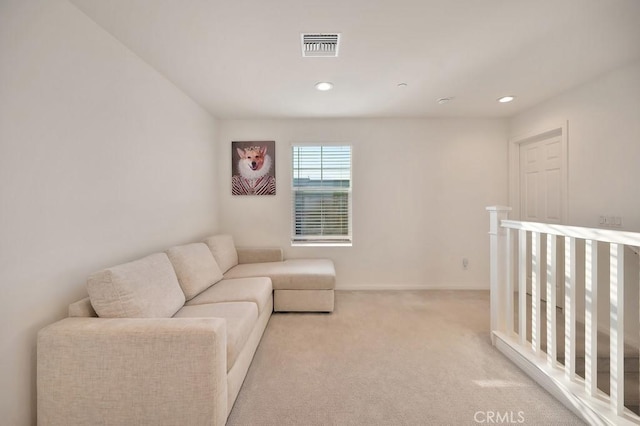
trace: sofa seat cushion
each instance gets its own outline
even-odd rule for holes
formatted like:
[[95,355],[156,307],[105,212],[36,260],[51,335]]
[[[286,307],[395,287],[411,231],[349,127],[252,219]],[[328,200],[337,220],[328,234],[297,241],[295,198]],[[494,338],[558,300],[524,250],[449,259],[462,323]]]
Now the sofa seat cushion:
[[266,277],[252,277],[250,278],[226,279],[217,283],[186,303],[189,306],[194,305],[224,302],[237,302],[248,301],[256,303],[260,314],[264,311],[268,305],[272,295],[272,286],[270,278]]
[[185,306],[175,314],[174,318],[224,318],[226,322],[227,352],[227,372],[232,368],[238,356],[242,350],[257,322],[258,316],[258,309],[256,303],[252,302],[230,302],[228,303],[217,303]]
[[204,242],[209,248],[221,270],[224,273],[234,266],[238,264],[238,256],[234,241],[231,235],[218,235],[207,238]]
[[180,285],[185,295],[186,301],[191,299],[223,278],[223,275],[210,250],[206,244],[201,242],[172,247],[166,253],[174,268]]
[[265,276],[271,278],[273,289],[278,290],[284,289],[291,290],[306,290],[310,289],[317,290],[329,290],[335,288],[335,269],[332,261],[327,259],[291,259],[281,262],[270,262],[247,264],[240,264],[232,268],[225,273],[224,278],[228,279]]
[[156,318],[173,316],[185,303],[185,296],[180,286],[172,265],[165,253],[156,253],[135,261],[102,270],[91,275],[87,282],[87,288],[92,306],[100,317],[117,318]]

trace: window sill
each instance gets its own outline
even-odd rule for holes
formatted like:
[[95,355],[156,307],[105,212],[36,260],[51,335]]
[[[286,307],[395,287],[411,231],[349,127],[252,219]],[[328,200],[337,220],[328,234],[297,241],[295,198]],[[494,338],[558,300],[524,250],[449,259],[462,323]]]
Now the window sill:
[[313,242],[292,242],[291,245],[293,247],[352,247],[352,242],[323,242],[315,241]]

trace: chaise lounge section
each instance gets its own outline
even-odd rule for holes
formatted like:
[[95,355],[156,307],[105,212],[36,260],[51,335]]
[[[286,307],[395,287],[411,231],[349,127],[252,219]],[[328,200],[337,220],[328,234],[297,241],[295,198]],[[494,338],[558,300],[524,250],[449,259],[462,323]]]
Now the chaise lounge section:
[[332,260],[327,259],[283,259],[283,253],[281,248],[241,248],[235,249],[230,236],[214,236],[205,240],[222,269],[225,279],[234,279],[254,277],[270,277],[274,292],[274,312],[332,312],[334,308],[335,270]]
[[274,308],[274,296],[279,302],[280,311],[332,312],[335,272],[332,262],[324,259],[284,260],[281,249],[236,249],[231,235],[218,235],[201,242],[177,246],[132,262],[103,270],[91,275],[87,282],[89,297],[69,305],[69,317],[40,330],[38,335],[37,364],[38,419],[39,425],[75,425],[98,424],[131,425],[147,424],[162,425],[188,424],[199,425],[223,425],[229,415]]

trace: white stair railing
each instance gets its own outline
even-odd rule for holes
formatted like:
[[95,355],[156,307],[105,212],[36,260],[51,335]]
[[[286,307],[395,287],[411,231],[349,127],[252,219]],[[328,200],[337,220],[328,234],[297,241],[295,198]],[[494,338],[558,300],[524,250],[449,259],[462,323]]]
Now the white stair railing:
[[[640,233],[507,220],[509,207],[487,207],[490,214],[490,231],[491,333],[492,341],[500,350],[523,368],[585,420],[593,424],[640,424],[640,417],[625,408],[624,385],[625,318],[624,311],[625,283],[625,246],[640,247]],[[598,292],[598,243],[607,243],[609,247],[609,311],[608,332],[610,340],[610,390],[608,396],[597,388],[598,302],[607,296]],[[556,290],[559,285],[564,287],[563,313],[564,321],[564,366],[557,360],[557,345]],[[584,355],[585,365],[584,380],[576,374],[576,325],[578,321],[578,306],[583,306],[584,335]],[[564,244],[564,276],[558,277],[558,247],[560,239]],[[584,301],[577,299],[578,270],[584,271]],[[584,247],[584,259],[578,263],[577,242]],[[543,320],[547,335],[546,350],[542,351]],[[514,318],[514,294],[518,291],[517,308],[518,316]],[[640,274],[631,280],[635,286],[640,285]],[[542,300],[546,300],[546,311],[542,312]],[[531,282],[528,299],[527,281]],[[638,262],[638,255],[633,255],[633,262]],[[531,334],[530,343],[527,338],[528,330]],[[546,377],[539,380],[541,372]]]

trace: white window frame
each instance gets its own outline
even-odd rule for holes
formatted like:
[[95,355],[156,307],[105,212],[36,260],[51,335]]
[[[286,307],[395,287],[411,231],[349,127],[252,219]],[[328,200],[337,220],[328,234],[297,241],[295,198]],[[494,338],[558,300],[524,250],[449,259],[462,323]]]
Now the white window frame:
[[[292,143],[290,148],[291,162],[291,244],[293,246],[352,246],[353,233],[353,147],[350,143],[320,142],[322,143]],[[302,237],[296,236],[296,209],[295,204],[296,196],[296,192],[302,189],[294,187],[295,171],[293,167],[294,162],[293,153],[294,147],[321,147],[340,146],[349,147],[350,151],[349,184],[349,188],[337,187],[322,187],[328,192],[344,192],[348,194],[348,235],[309,235]],[[309,187],[304,190],[309,190]]]

